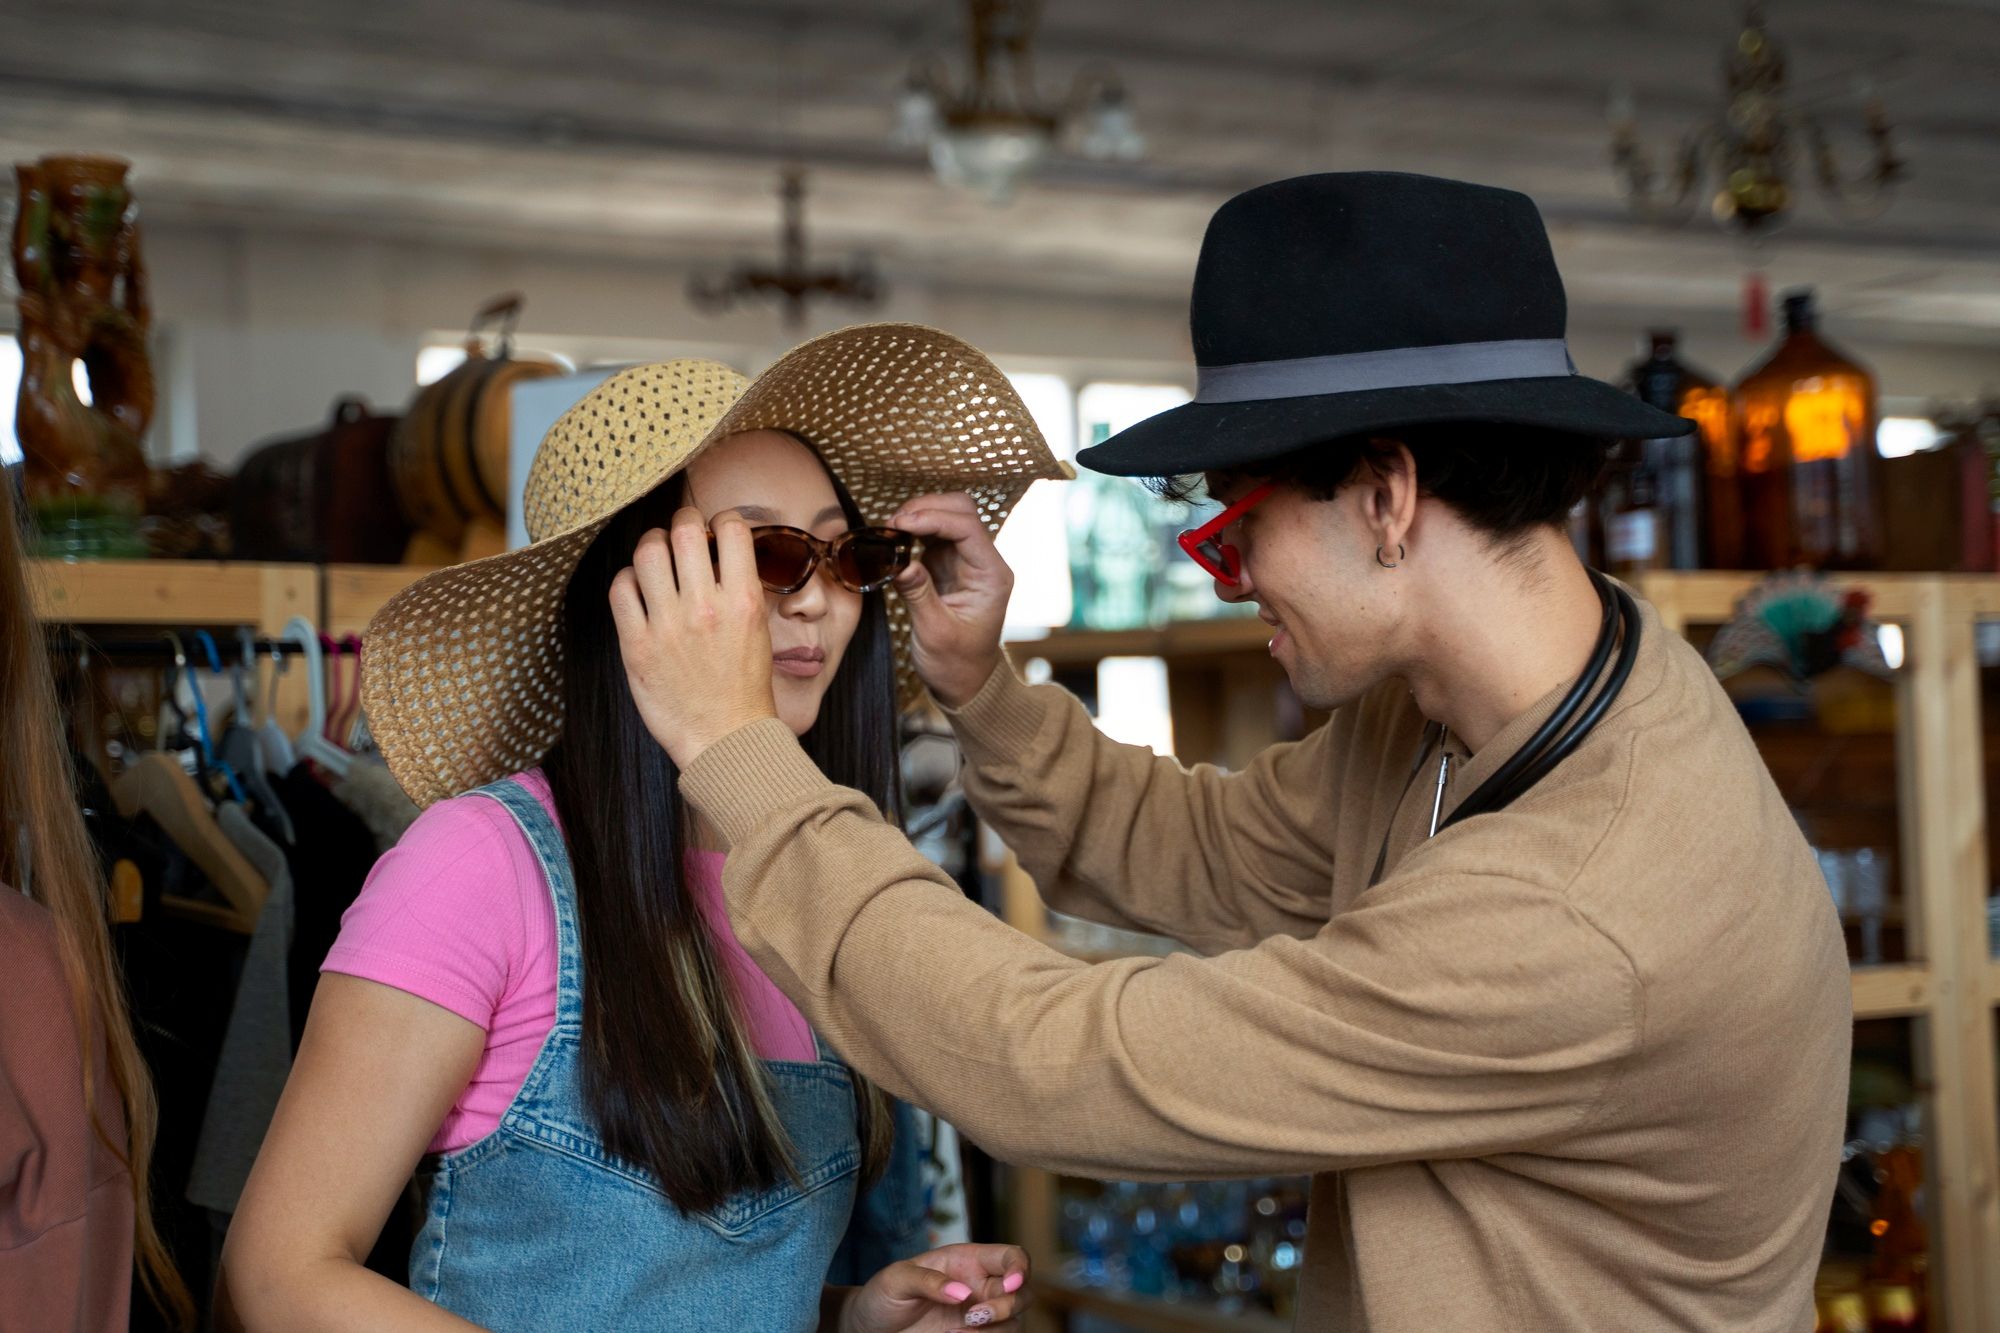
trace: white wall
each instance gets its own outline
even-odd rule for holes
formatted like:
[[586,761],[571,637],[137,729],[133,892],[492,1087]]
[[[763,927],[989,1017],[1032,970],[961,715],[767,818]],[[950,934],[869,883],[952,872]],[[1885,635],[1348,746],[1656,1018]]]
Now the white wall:
[[789,332],[773,308],[747,308],[716,317],[694,309],[686,298],[687,265],[445,248],[296,233],[164,230],[148,234],[164,394],[177,409],[161,415],[153,447],[167,457],[198,451],[227,465],[260,439],[315,426],[341,394],[359,393],[382,410],[396,410],[414,391],[414,361],[420,346],[465,325],[473,310],[498,293],[517,289],[527,296],[520,342],[580,343],[609,358],[703,353],[754,371],[806,336],[857,319],[908,319],[947,328],[1022,369],[1053,369],[1079,377],[1186,374],[1190,360],[1180,302],[1112,304],[940,287],[891,276],[890,300],[870,312],[820,308],[809,327]]
[[[496,293],[517,289],[527,296],[522,342],[556,338],[613,359],[679,354],[711,354],[753,372],[805,335],[855,319],[909,319],[949,328],[1015,369],[1050,370],[1081,380],[1098,377],[1192,381],[1183,299],[1149,301],[978,291],[890,273],[891,300],[871,313],[822,308],[808,329],[787,332],[773,309],[753,308],[713,317],[692,308],[685,295],[687,263],[559,255],[271,229],[158,227],[146,235],[154,286],[163,405],[152,443],[160,457],[185,457],[197,451],[227,467],[260,440],[322,423],[338,395],[359,393],[383,411],[397,410],[413,392],[415,353],[441,332],[462,328],[472,311]],[[1828,335],[1874,367],[1891,409],[2000,391],[2000,349],[1990,345],[1894,342],[1842,324],[1836,313],[1828,319]],[[1570,340],[1580,369],[1608,379],[1632,358],[1646,320],[1621,312],[1575,311]],[[1682,318],[1690,360],[1726,380],[1759,354],[1721,312],[1706,320]]]

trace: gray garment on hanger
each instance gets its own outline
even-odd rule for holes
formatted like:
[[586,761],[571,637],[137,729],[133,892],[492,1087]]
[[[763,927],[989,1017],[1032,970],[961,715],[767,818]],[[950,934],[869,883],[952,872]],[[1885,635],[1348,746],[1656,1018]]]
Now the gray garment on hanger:
[[257,734],[247,727],[232,724],[224,733],[220,754],[221,759],[235,771],[248,794],[268,815],[289,845],[297,840],[288,814],[270,785],[268,773],[264,766]]
[[188,1201],[218,1213],[233,1213],[279,1100],[291,1063],[288,960],[294,929],[294,894],[289,868],[283,851],[254,825],[243,806],[233,802],[220,806],[216,822],[270,886],[251,938],[225,1033],[186,1191]]
[[420,812],[398,784],[383,760],[358,756],[349,771],[332,785],[332,793],[367,826],[375,839],[378,851],[385,853],[396,845]]
[[258,755],[264,770],[267,774],[287,774],[297,761],[292,738],[272,720],[268,719],[254,729]]

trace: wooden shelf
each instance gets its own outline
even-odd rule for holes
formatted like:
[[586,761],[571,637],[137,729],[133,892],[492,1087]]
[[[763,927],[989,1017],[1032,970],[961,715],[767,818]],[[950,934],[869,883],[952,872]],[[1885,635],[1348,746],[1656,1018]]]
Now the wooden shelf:
[[293,615],[317,616],[318,608],[317,569],[308,565],[165,561],[109,561],[73,562],[38,560],[30,562],[29,582],[37,616],[42,620],[71,623],[194,626],[244,625],[275,633]]
[[1892,965],[1854,968],[1851,973],[1852,999],[1854,1018],[1861,1019],[1915,1016],[1929,1012],[1935,1002],[1929,969],[1920,965]]
[[[1682,632],[1687,624],[1720,624],[1728,621],[1739,599],[1769,575],[1763,572],[1709,571],[1647,573],[1632,581],[1638,592],[1657,607],[1669,627]],[[1935,575],[1857,572],[1829,574],[1835,586],[1865,588],[1872,596],[1872,613],[1879,619],[1901,622],[1913,618],[1924,595],[1941,591],[1947,580]]]
[[1091,1314],[1117,1321],[1143,1333],[1284,1333],[1292,1324],[1262,1311],[1233,1314],[1193,1305],[1080,1286],[1058,1279],[1038,1278],[1035,1283],[1036,1308]]
[[[277,637],[294,616],[303,616],[327,634],[359,634],[383,601],[429,570],[394,566],[340,566],[156,560],[67,562],[42,560],[31,562],[28,580],[37,618],[49,623],[187,628],[244,626],[266,637]],[[307,707],[303,677],[293,672],[278,685],[277,705],[279,718],[293,731],[306,725]]]
[[335,637],[364,633],[368,623],[383,604],[401,590],[433,570],[430,566],[330,565],[325,567],[323,631]]
[[1231,617],[1213,620],[1182,622],[1161,627],[1116,631],[1055,631],[1042,638],[1011,640],[1005,646],[1017,664],[1040,657],[1058,668],[1092,664],[1105,658],[1133,656],[1187,660],[1267,653],[1272,630],[1256,617]]

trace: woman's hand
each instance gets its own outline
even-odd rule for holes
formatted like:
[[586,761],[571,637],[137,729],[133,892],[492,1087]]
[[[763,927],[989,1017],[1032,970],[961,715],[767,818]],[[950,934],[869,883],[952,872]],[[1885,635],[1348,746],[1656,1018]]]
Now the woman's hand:
[[956,1243],[882,1269],[865,1286],[852,1292],[841,1313],[840,1333],[954,1333],[969,1329],[1018,1329],[1017,1318],[1031,1303],[1027,1286],[1029,1260],[1025,1250],[1011,1246]]
[[699,511],[688,507],[675,515],[670,535],[655,529],[640,539],[630,566],[615,577],[609,596],[629,685],[643,721],[677,766],[685,769],[711,744],[747,724],[776,715],[772,686],[772,653],[765,596],[757,575],[750,525],[731,510],[714,519],[715,561],[709,556],[709,528]]

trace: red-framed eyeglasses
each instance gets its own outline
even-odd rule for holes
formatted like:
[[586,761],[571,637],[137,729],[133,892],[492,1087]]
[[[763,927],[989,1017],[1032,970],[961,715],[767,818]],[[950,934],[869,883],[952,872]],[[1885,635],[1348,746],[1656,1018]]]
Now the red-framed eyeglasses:
[[1179,533],[1178,543],[1191,558],[1216,580],[1232,587],[1239,583],[1242,566],[1240,554],[1235,546],[1222,540],[1220,534],[1274,492],[1277,483],[1267,482],[1254,489],[1199,528]]

